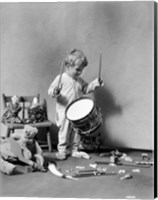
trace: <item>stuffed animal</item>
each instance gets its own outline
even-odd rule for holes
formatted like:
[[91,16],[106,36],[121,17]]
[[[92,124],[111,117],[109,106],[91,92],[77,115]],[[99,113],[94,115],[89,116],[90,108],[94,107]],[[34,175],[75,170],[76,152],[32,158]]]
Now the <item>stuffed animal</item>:
[[25,125],[23,130],[17,133],[12,134],[10,138],[5,138],[1,143],[1,164],[0,169],[2,172],[10,175],[15,173],[17,167],[15,163],[22,164],[24,164],[32,167],[32,171],[40,171],[45,172],[46,170],[44,166],[44,162],[45,162],[44,158],[42,154],[42,150],[37,142],[34,138],[35,136],[38,132],[37,128],[33,127],[29,125]]
[[33,100],[32,104],[28,109],[28,118],[25,122],[26,124],[31,123],[37,123],[47,121],[46,111],[44,106],[43,104],[39,104],[38,101],[37,97],[36,96]]
[[7,123],[23,123],[21,118],[18,115],[21,110],[22,109],[20,104],[19,101],[19,97],[15,95],[11,98],[11,101],[7,106],[6,110],[5,110],[1,120],[3,124],[4,122],[4,124]]

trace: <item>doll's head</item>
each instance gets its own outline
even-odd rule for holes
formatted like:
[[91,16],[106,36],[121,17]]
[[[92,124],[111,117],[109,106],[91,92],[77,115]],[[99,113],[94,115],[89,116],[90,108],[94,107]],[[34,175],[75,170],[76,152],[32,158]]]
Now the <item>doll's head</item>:
[[16,132],[15,133],[11,135],[11,137],[18,141],[20,141],[20,143],[24,143],[30,140],[33,141],[34,139],[34,138],[38,132],[38,129],[35,127],[33,127],[29,125],[25,125],[23,129],[20,130],[22,131]]
[[81,75],[81,74],[83,70],[88,64],[87,58],[86,57],[83,52],[77,49],[75,49],[73,50],[69,53],[65,59],[66,72],[71,76],[74,78]]
[[24,137],[27,139],[34,139],[35,135],[38,133],[38,129],[35,127],[33,127],[29,125],[25,125],[24,128]]
[[18,140],[19,142],[20,143],[26,145],[32,143],[33,143],[35,135],[38,133],[38,129],[29,125],[25,125],[23,130],[22,131],[22,132]]
[[19,97],[15,95],[11,98],[12,105],[13,104],[14,105],[19,103]]
[[38,100],[38,98],[36,97],[34,97],[31,105],[31,108],[33,108],[39,105]]

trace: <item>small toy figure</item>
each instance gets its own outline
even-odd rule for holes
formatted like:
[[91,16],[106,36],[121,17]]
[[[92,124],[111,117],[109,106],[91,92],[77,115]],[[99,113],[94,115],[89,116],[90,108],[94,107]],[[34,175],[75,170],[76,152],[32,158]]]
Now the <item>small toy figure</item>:
[[42,150],[37,142],[34,138],[35,136],[38,132],[37,128],[35,128],[29,125],[25,125],[24,129],[20,132],[12,134],[10,138],[5,138],[1,143],[1,153],[0,151],[1,157],[1,161],[0,170],[4,173],[9,175],[14,174],[17,170],[18,172],[18,165],[15,164],[24,164],[32,167],[32,171],[40,171],[45,172],[46,170],[44,167],[45,162],[44,158],[42,154]]
[[19,101],[19,97],[15,95],[11,98],[11,102],[8,105],[2,117],[2,123],[21,123],[19,124],[23,123],[21,118],[18,115],[21,110],[22,109],[20,104]]

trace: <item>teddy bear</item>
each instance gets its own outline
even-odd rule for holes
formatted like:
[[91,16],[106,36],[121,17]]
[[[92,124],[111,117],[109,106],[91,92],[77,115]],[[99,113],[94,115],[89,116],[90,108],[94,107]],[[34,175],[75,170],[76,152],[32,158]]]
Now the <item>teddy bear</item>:
[[20,132],[16,133],[16,132],[11,135],[10,138],[6,138],[1,141],[1,151],[0,153],[1,157],[1,161],[0,170],[4,173],[10,175],[15,173],[18,169],[16,164],[24,164],[30,167],[31,167],[32,171],[38,171],[45,172],[46,168],[44,167],[45,161],[42,150],[37,141],[34,139],[38,132],[38,129],[29,125],[25,125],[23,129]]

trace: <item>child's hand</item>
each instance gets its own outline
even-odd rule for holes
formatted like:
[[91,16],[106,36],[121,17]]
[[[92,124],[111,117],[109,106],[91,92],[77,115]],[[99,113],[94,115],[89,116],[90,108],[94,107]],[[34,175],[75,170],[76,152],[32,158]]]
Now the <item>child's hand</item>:
[[104,83],[100,78],[96,78],[93,82],[95,88],[99,87],[104,85]]
[[59,88],[60,87],[55,87],[53,93],[55,96],[59,96],[60,95],[61,87]]
[[104,84],[103,80],[100,79],[102,78],[98,78],[98,83],[99,81],[100,86],[104,86]]

